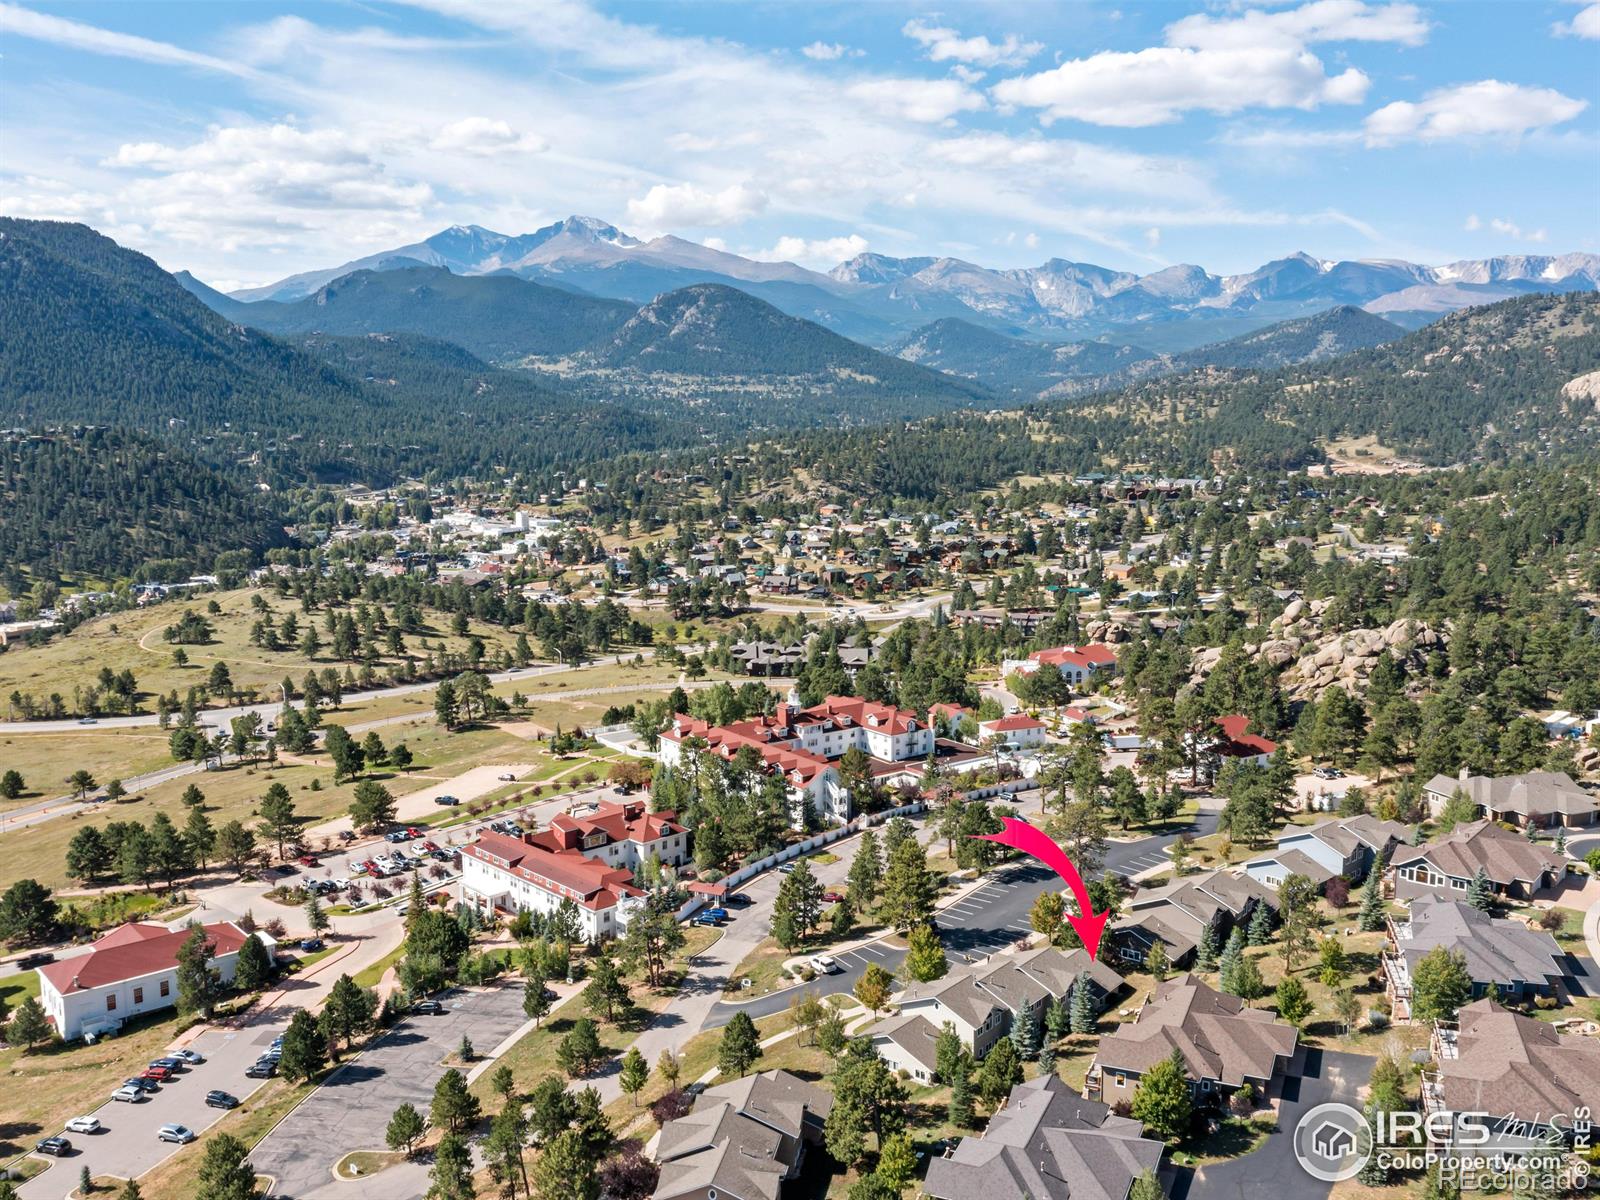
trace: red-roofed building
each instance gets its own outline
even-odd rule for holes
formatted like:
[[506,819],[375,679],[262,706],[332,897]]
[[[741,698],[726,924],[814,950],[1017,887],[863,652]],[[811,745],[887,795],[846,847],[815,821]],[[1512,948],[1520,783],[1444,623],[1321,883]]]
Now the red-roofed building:
[[[177,952],[192,931],[187,927],[172,929],[160,924],[135,922],[121,926],[98,939],[88,954],[62,959],[39,968],[40,1002],[61,1037],[68,1040],[118,1028],[127,1018],[171,1007],[177,1003]],[[219,922],[202,926],[215,951],[209,962],[225,983],[232,982],[239,949],[249,935],[233,922]],[[271,936],[259,931],[257,936],[272,957],[276,944]]]
[[606,862],[604,857],[592,857],[576,846],[553,850],[534,842],[544,834],[532,834],[521,838],[487,831],[462,850],[461,900],[483,911],[514,913],[522,909],[549,914],[568,899],[576,906],[583,938],[594,943],[619,935],[627,927],[623,902],[644,895],[633,883],[633,870]]
[[1239,714],[1216,717],[1213,722],[1222,730],[1221,736],[1211,748],[1211,753],[1223,759],[1247,762],[1261,766],[1267,766],[1278,747],[1276,742],[1249,732],[1250,717]]
[[1017,713],[977,723],[982,738],[998,736],[1022,749],[1026,749],[1043,744],[1046,739],[1046,728],[1042,722],[1025,714]]
[[621,804],[606,802],[558,815],[551,820],[548,829],[530,835],[528,843],[555,853],[576,850],[590,858],[633,871],[653,855],[660,863],[677,866],[689,861],[688,834],[671,812],[649,812],[643,800],[633,800]]
[[730,761],[744,746],[753,749],[769,772],[781,772],[789,785],[793,818],[798,826],[801,806],[808,798],[820,818],[842,823],[850,818],[850,799],[833,764],[853,747],[880,761],[898,762],[925,757],[934,747],[934,731],[914,713],[853,697],[830,696],[820,704],[801,709],[793,700],[778,704],[775,713],[715,727],[681,713],[674,716],[671,726],[660,735],[660,758],[664,764],[675,768],[681,763],[686,745],[697,742],[705,752]]
[[1035,651],[1024,660],[1007,660],[1002,667],[1003,675],[1020,674],[1029,675],[1046,663],[1055,666],[1070,685],[1081,686],[1092,677],[1102,672],[1114,674],[1116,667],[1116,653],[1111,647],[1099,644],[1081,646],[1068,645]]

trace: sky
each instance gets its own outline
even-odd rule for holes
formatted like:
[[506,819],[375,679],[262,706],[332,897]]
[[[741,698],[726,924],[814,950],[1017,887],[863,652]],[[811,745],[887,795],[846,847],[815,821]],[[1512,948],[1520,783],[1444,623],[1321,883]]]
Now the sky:
[[584,3],[580,0],[476,0],[0,3],[0,213],[78,221],[227,290],[410,243],[455,223],[523,234],[573,213],[601,218],[642,239],[672,233],[749,256],[824,270],[857,253],[952,256],[994,267],[1029,266],[1057,257],[1143,273],[1184,261],[1230,274],[1301,249],[1321,258],[1398,258],[1434,264],[1492,255],[1600,252],[1600,2],[1515,2],[943,3]]

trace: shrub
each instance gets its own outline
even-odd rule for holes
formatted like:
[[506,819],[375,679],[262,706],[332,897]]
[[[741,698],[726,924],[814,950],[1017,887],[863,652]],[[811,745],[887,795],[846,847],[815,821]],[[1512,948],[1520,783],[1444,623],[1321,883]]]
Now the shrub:
[[1324,896],[1333,907],[1342,908],[1348,903],[1350,887],[1348,882],[1343,876],[1334,876],[1328,880],[1324,886]]
[[1369,1031],[1378,1032],[1388,1028],[1390,1023],[1390,1018],[1388,1014],[1380,1009],[1374,1008],[1367,1011],[1367,1027]]
[[1545,930],[1554,932],[1563,928],[1565,924],[1565,914],[1553,907],[1542,911],[1538,920],[1540,926]]
[[652,1103],[650,1109],[652,1117],[660,1124],[686,1115],[692,1109],[692,1100],[682,1088],[674,1088]]

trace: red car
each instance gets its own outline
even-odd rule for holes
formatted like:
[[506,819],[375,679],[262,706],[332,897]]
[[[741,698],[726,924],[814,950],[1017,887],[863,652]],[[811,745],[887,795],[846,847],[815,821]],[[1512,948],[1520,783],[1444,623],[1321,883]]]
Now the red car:
[[173,1073],[166,1067],[152,1065],[140,1074],[141,1078],[162,1082],[169,1080]]
[[309,854],[305,854],[300,856],[297,860],[301,866],[308,867],[313,867],[317,864],[317,860],[314,855]]
[[409,827],[406,831],[407,838],[414,839],[422,837],[424,831],[418,827]]
[[431,840],[424,840],[421,845],[421,849],[431,853],[438,851],[439,847]]
[[844,900],[845,896],[841,893],[830,890],[824,892],[822,898],[825,903],[838,903]]

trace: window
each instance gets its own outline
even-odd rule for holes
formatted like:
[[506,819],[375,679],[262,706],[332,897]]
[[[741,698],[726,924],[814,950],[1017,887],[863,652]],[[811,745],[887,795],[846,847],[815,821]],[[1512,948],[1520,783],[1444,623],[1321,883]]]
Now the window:
[[162,997],[167,997],[170,993],[170,985],[168,981],[162,980],[159,985],[159,995]]
[[115,994],[111,994],[106,997],[106,1007],[107,1011],[115,1011],[117,1006],[117,999]]
[[144,994],[142,987],[135,987],[133,991],[133,1003],[137,1005],[143,1003]]
[[1114,1075],[1114,1080],[1116,1088],[1125,1088],[1126,1084],[1126,1078],[1124,1074],[1119,1072]]

